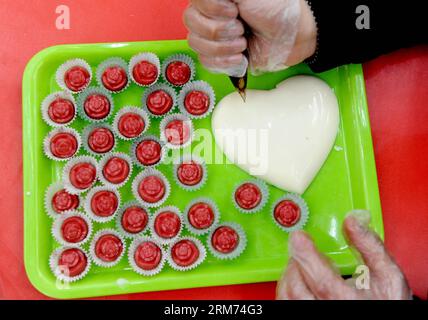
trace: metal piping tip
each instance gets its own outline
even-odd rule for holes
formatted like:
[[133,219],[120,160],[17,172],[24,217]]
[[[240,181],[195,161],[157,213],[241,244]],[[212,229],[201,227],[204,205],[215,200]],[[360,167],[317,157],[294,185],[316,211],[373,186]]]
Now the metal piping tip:
[[246,94],[245,90],[238,90],[239,95],[240,95],[243,100],[244,104],[246,101]]
[[245,103],[246,101],[246,96],[247,78],[247,74],[246,74],[242,77],[230,77],[230,79],[232,83],[236,90],[239,94]]

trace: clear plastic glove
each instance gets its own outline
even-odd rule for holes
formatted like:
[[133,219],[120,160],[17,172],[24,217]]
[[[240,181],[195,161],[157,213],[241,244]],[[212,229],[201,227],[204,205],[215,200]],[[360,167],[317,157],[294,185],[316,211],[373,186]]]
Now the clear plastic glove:
[[[248,47],[251,71],[255,73],[280,70],[300,62],[314,53],[316,45],[316,27],[315,20],[309,7],[305,0],[192,0],[191,4],[184,14],[184,22],[189,30],[188,40],[190,45],[199,55],[200,61],[209,69],[215,72],[225,73],[232,76],[243,76],[249,63],[243,53]],[[240,18],[244,21],[250,29],[248,39],[244,35],[244,26]]]
[[288,299],[292,300],[303,299],[369,299],[402,300],[412,298],[411,291],[401,270],[387,252],[380,238],[367,227],[371,217],[367,211],[359,211],[349,215],[344,222],[344,232],[349,243],[360,255],[365,264],[369,269],[369,289],[357,289],[355,285],[355,279],[344,280],[334,268],[326,257],[319,253],[308,235],[301,231],[294,232],[290,238],[291,257],[288,266],[277,286],[277,299]]

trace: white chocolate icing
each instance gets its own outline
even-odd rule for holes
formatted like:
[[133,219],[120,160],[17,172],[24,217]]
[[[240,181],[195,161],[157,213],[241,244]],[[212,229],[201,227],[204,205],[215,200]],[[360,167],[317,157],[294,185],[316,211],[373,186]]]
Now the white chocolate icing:
[[237,92],[230,94],[222,99],[216,107],[212,117],[212,127],[217,144],[229,160],[237,165],[247,172],[264,180],[281,189],[302,194],[305,191],[319,171],[334,144],[339,125],[339,111],[337,99],[332,89],[323,81],[315,77],[302,75],[292,77],[278,84],[277,88],[269,91],[255,90],[247,90],[247,98],[245,104]]

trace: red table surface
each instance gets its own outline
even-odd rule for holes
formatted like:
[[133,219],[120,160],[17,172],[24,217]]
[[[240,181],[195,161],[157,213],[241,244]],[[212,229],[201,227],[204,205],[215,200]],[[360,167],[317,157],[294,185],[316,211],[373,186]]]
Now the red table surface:
[[[60,0],[3,0],[0,9],[0,100],[1,104],[0,131],[0,210],[1,214],[0,233],[0,299],[41,299],[46,298],[30,284],[25,273],[23,259],[22,143],[21,81],[25,65],[34,54],[46,47],[59,44],[172,39],[186,38],[186,31],[182,23],[181,14],[187,4],[187,0]],[[398,51],[365,64],[364,68],[385,228],[386,245],[404,271],[415,294],[426,299],[428,288],[428,170],[428,46]],[[272,299],[275,295],[275,283],[254,284],[136,294],[113,297],[132,299]],[[68,5],[71,12],[71,30],[57,30],[55,26],[55,8],[62,4]]]

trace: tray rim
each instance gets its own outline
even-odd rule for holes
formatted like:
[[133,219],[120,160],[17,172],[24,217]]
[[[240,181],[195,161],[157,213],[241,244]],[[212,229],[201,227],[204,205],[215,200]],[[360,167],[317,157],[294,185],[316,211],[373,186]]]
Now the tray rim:
[[[34,124],[22,117],[23,139],[22,149],[23,155],[23,185],[24,219],[24,263],[27,276],[34,287],[42,293],[50,297],[63,299],[68,298],[79,298],[105,295],[105,288],[92,289],[91,293],[85,295],[67,292],[67,290],[58,290],[37,268],[32,267],[35,257],[34,253],[31,249],[31,240],[37,232],[37,223],[28,208],[31,204],[31,200],[36,201],[35,196],[30,195],[25,192],[33,182],[29,174],[33,163],[32,155],[24,152],[31,143],[31,132],[34,128]],[[380,222],[377,231],[381,238],[384,239],[384,230],[375,161],[368,111],[366,91],[362,66],[358,64],[339,67],[344,72],[349,68],[355,68],[360,75],[355,77],[353,85],[357,88],[362,88],[360,93],[365,98],[355,103],[359,105],[363,112],[359,113],[360,117],[359,121],[365,121],[366,131],[359,131],[359,136],[366,135],[360,139],[362,152],[366,157],[368,165],[362,163],[363,179],[366,184],[370,184],[373,194],[366,200],[374,207],[380,211]],[[142,42],[115,42],[113,43],[100,43],[66,44],[50,46],[40,51],[33,56],[26,65],[22,82],[22,101],[23,115],[31,106],[28,92],[31,88],[31,75],[37,68],[49,55],[63,48],[78,47],[90,47],[94,45],[107,47],[137,44]],[[241,275],[239,279],[232,279],[225,276],[221,282],[216,279],[204,280],[203,287],[272,281],[277,279],[272,279],[271,272],[247,272],[245,276]],[[109,287],[108,295],[146,292],[134,286],[124,290],[118,287],[114,289]],[[196,287],[190,280],[187,285],[183,285],[179,287],[162,284],[156,291],[192,288]],[[144,42],[172,44],[178,41],[186,43],[186,40],[157,40]],[[254,281],[253,273],[257,273],[258,279]]]

